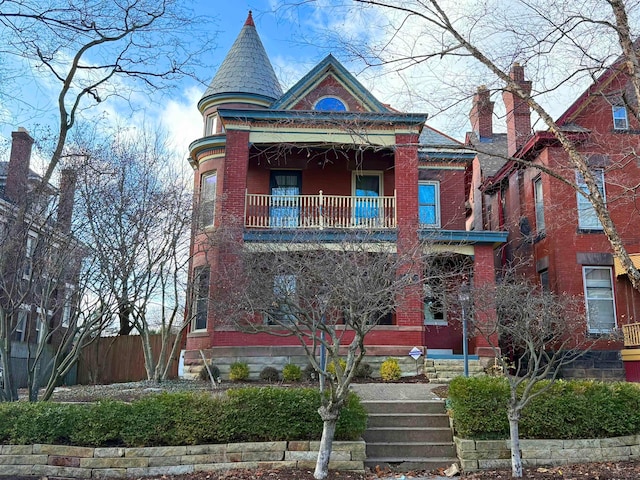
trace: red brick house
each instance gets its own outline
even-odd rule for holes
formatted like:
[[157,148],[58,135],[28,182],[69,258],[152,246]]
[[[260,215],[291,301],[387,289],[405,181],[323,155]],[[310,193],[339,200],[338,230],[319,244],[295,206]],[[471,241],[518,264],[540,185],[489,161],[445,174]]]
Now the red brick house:
[[[12,357],[12,371],[14,386],[27,387],[27,364],[32,363],[35,352],[34,343],[47,344],[43,358],[49,359],[72,321],[79,271],[78,244],[71,234],[71,227],[76,179],[75,172],[69,168],[62,171],[59,190],[50,184],[37,191],[42,178],[30,168],[31,153],[34,140],[23,127],[12,133],[12,141],[9,161],[0,162],[0,304],[4,334],[0,357],[6,352],[7,358]],[[0,362],[0,375],[6,375]]]
[[[283,93],[250,15],[199,104],[204,124],[203,136],[190,145],[190,161],[194,169],[194,187],[200,199],[199,224],[193,239],[191,282],[197,291],[188,313],[193,319],[186,341],[185,364],[195,372],[201,363],[200,349],[215,359],[261,357],[272,358],[272,364],[301,353],[296,339],[247,334],[219,325],[205,300],[216,283],[216,257],[207,245],[206,232],[233,218],[242,224],[241,243],[288,242],[293,231],[315,231],[325,242],[333,242],[337,237],[360,230],[403,249],[398,237],[417,241],[428,236],[454,254],[471,257],[476,281],[494,283],[493,257],[495,246],[504,241],[506,233],[485,231],[470,232],[465,230],[465,199],[466,167],[475,154],[464,145],[425,125],[426,115],[399,112],[380,102],[330,54],[287,91]],[[413,308],[395,312],[388,325],[381,325],[367,337],[367,354],[373,356],[407,356],[410,349],[416,346],[445,354],[460,353],[462,346],[461,330],[455,320],[459,315],[455,302],[434,316],[419,297]],[[324,213],[340,204],[337,214],[301,214],[304,204],[280,205],[278,197],[286,196],[297,201],[322,204]],[[358,212],[358,203],[364,196],[375,203],[378,214],[372,217]],[[337,147],[343,153],[331,161],[317,161]],[[472,340],[470,351],[482,350],[483,342]]]
[[[548,167],[581,185],[581,178],[570,165],[567,154],[553,135],[546,131],[531,132],[530,109],[508,92],[502,93],[507,112],[507,135],[492,133],[491,119],[493,106],[487,89],[480,88],[475,96],[471,114],[473,129],[466,141],[486,152],[486,144],[495,149],[474,159],[469,201],[474,206],[467,220],[467,227],[508,231],[508,240],[495,259],[498,266],[514,269],[553,292],[583,296],[588,319],[585,332],[594,338],[601,337],[594,350],[574,365],[571,374],[609,378],[622,375],[621,344],[610,340],[610,335],[623,325],[638,321],[640,310],[640,294],[635,291],[614,257],[611,247],[589,202],[573,188],[535,168],[527,168],[522,162]],[[628,81],[622,70],[611,68],[577,98],[557,120],[558,126],[576,142],[580,153],[586,157],[604,195],[613,220],[634,262],[640,260],[640,234],[637,227],[640,216],[637,209],[635,188],[640,180],[640,168],[636,154],[640,141],[640,126],[626,108]],[[531,83],[525,80],[523,67],[515,64],[510,73],[526,90],[531,91]],[[521,162],[506,160],[512,155]]]

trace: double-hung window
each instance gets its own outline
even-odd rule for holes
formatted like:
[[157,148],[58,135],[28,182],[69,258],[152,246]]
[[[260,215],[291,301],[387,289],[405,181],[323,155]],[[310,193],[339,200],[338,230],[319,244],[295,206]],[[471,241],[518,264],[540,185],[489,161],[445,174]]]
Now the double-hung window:
[[421,227],[440,227],[440,214],[439,191],[439,182],[433,181],[420,181],[418,187],[418,202],[419,222]]
[[216,198],[217,182],[217,172],[214,171],[203,174],[201,178],[200,195],[200,223],[201,227],[205,227],[212,226],[214,223]]
[[191,331],[201,330],[205,330],[207,326],[208,309],[209,299],[210,267],[207,265],[195,267],[194,273],[193,292],[192,322]]
[[543,197],[543,189],[542,180],[540,176],[533,182],[534,188],[535,216],[536,224],[536,232],[539,234],[543,234],[545,231],[544,204]]
[[[586,230],[602,230],[602,226],[589,199],[579,192],[577,192],[578,224],[578,228]],[[596,181],[597,187],[602,197],[606,202],[606,195],[604,185],[604,171],[601,169],[594,169],[592,173]],[[581,191],[588,195],[587,186],[581,174],[576,171],[576,182]]]
[[295,323],[296,319],[295,311],[297,310],[297,279],[295,275],[289,274],[282,274],[274,276],[273,287],[273,304],[274,308],[267,319],[267,324],[272,324]]
[[610,267],[594,266],[583,266],[584,292],[588,324],[588,332],[596,334],[601,333],[606,333],[612,331],[616,325],[616,318],[614,297],[613,290],[612,269]]
[[613,120],[614,130],[628,130],[629,126],[628,119],[628,115],[626,107],[622,106],[613,106]]

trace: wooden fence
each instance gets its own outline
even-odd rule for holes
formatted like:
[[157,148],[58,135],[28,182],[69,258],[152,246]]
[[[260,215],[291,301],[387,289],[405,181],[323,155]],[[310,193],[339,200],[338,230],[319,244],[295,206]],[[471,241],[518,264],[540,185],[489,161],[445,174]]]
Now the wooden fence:
[[[129,336],[100,337],[83,350],[78,364],[77,383],[82,384],[97,384],[116,383],[145,380],[147,378],[144,361],[141,338],[137,335],[127,335]],[[157,356],[161,346],[161,335],[157,334],[150,337],[153,352]],[[174,358],[169,373],[169,378],[177,378],[178,358]],[[170,340],[172,343],[176,335],[172,335]]]

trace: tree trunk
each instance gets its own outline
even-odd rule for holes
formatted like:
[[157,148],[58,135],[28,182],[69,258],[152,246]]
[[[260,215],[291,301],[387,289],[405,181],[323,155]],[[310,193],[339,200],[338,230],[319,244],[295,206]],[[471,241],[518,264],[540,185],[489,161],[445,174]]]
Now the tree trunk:
[[327,406],[321,406],[318,411],[323,421],[323,429],[314,476],[315,479],[320,480],[327,478],[332,445],[339,413],[335,411],[335,406],[330,404]]
[[509,406],[508,415],[510,430],[511,453],[512,475],[515,478],[521,478],[523,474],[522,466],[522,462],[519,443],[519,426],[520,412]]

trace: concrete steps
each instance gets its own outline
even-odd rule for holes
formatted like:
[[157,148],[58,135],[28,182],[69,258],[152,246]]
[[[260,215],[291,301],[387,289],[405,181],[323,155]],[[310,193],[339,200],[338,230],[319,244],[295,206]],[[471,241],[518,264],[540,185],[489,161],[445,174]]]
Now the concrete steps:
[[377,465],[384,469],[389,468],[394,471],[429,470],[448,466],[457,461],[456,453],[448,418],[443,401],[437,400],[369,400],[361,402],[369,414],[368,426],[365,435],[367,460],[364,462],[366,466],[373,468]]
[[[427,358],[425,361],[425,372],[431,383],[449,383],[453,378],[464,375],[464,361],[461,359],[431,359]],[[469,360],[469,376],[480,376],[485,375],[484,367],[477,359]]]

